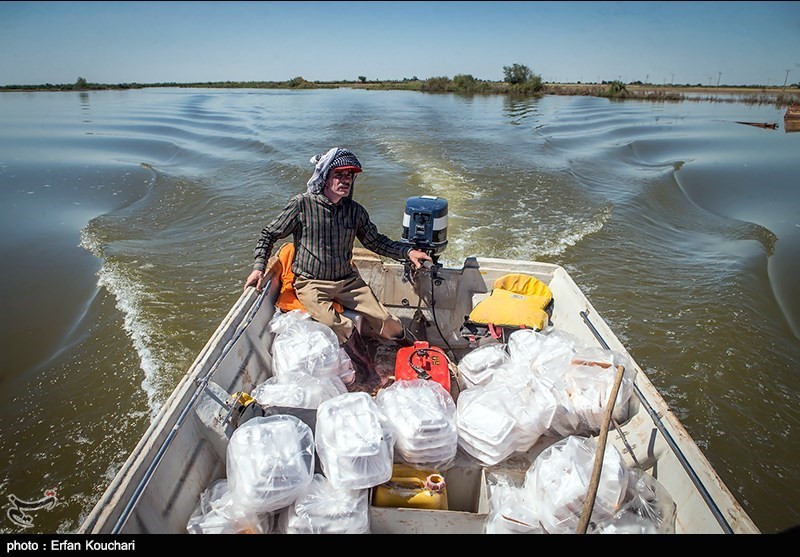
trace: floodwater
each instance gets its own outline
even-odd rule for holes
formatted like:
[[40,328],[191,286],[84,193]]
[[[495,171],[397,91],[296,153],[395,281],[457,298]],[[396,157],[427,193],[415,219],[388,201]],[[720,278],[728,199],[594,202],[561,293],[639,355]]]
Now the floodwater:
[[[29,511],[25,524],[7,503],[0,524],[5,533],[59,533],[76,531],[178,381],[241,292],[259,230],[310,178],[310,156],[336,146],[351,148],[365,165],[354,192],[383,233],[399,239],[406,198],[426,194],[445,197],[449,204],[448,245],[441,262],[458,267],[470,255],[540,260],[564,265],[658,389],[762,532],[779,532],[800,524],[800,282],[800,135],[783,129],[783,108],[764,104],[698,101],[667,103],[550,96],[528,100],[350,89],[313,91],[165,89],[122,91],[0,94],[0,237],[2,309],[0,316],[0,455],[0,501],[36,501],[53,494],[57,504]],[[778,122],[778,129],[764,129],[735,122]]]

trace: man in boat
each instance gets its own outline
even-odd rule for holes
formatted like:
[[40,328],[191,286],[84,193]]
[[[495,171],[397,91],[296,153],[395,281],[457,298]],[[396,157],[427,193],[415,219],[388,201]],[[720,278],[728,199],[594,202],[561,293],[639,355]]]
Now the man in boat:
[[371,384],[380,380],[363,339],[351,319],[335,310],[334,302],[361,314],[371,329],[384,338],[396,340],[402,345],[412,345],[415,339],[401,321],[383,306],[352,264],[354,242],[357,237],[363,246],[379,255],[402,261],[409,260],[419,269],[425,260],[432,261],[428,254],[379,233],[364,207],[352,199],[356,175],[362,171],[362,165],[350,150],[334,147],[325,153],[312,157],[310,162],[315,165],[313,174],[307,183],[307,191],[292,198],[283,210],[262,230],[254,251],[253,270],[246,280],[245,287],[254,286],[260,291],[263,287],[267,259],[277,241],[292,235],[295,251],[292,267],[295,294],[312,318],[334,329],[339,341],[352,360],[356,371],[356,383]]

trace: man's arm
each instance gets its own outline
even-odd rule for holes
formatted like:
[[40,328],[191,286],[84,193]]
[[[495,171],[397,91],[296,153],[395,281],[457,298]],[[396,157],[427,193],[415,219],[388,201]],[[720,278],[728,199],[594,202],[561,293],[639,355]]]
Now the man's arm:
[[407,255],[408,259],[414,264],[417,269],[421,268],[423,265],[423,261],[431,261],[432,263],[432,259],[425,251],[415,249],[411,249]]
[[365,209],[363,209],[363,215],[360,215],[360,222],[358,238],[366,248],[378,254],[398,260],[402,260],[409,259],[417,269],[421,267],[423,261],[432,261],[431,257],[424,251],[412,248],[407,244],[398,241],[394,241],[382,234],[378,232],[377,227],[371,222]]
[[267,260],[277,240],[284,238],[293,233],[299,222],[299,207],[300,195],[291,200],[287,206],[266,226],[262,230],[254,251],[254,259],[253,270],[247,278],[244,287],[255,286],[258,291],[263,287],[263,279]]
[[263,280],[265,275],[264,271],[254,269],[251,273],[247,278],[244,287],[245,290],[250,286],[254,286],[259,293],[263,288]]

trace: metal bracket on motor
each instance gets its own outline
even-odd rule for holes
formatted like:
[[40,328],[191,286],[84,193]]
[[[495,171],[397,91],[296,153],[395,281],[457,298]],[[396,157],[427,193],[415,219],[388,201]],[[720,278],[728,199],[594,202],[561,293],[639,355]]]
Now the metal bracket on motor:
[[438,263],[438,257],[434,255],[431,255],[433,261],[424,261],[421,269],[416,269],[408,259],[404,263],[404,267],[403,282],[409,282],[412,284],[416,284],[419,273],[424,272],[429,273],[436,286],[440,286],[444,278],[439,275],[439,271],[442,269],[442,265]]

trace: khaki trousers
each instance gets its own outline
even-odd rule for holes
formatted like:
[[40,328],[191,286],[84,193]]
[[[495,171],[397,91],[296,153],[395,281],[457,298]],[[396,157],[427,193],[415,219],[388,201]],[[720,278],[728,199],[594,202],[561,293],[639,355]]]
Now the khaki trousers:
[[319,322],[331,327],[338,337],[340,344],[344,344],[353,333],[354,325],[349,318],[336,312],[333,306],[334,301],[339,302],[344,307],[361,313],[370,328],[384,338],[393,339],[401,337],[403,333],[403,325],[399,319],[388,312],[358,273],[354,272],[343,279],[336,281],[314,280],[296,276],[294,283],[295,294],[311,316]]

